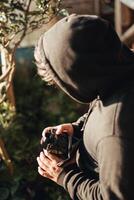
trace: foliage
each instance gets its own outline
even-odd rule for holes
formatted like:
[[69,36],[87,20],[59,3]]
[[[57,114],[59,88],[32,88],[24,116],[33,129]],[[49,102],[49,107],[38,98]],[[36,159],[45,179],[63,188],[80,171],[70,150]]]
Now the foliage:
[[[72,111],[73,107],[69,101],[69,107],[63,94],[58,92],[53,88],[50,92],[48,89],[36,75],[35,77],[36,72],[26,69],[24,64],[20,69],[18,73],[16,70],[15,81],[16,109],[16,115],[14,115],[14,111],[10,105],[5,97],[11,85],[16,66],[15,57],[16,50],[19,45],[25,36],[45,23],[47,23],[59,12],[61,0],[4,0],[0,2],[0,43],[1,59],[0,82],[0,92],[1,90],[0,99],[0,112],[0,139],[6,144],[5,146],[14,167],[14,172],[12,176],[10,175],[5,164],[1,159],[0,166],[0,200],[45,200],[43,199],[51,200],[58,199],[56,200],[69,199],[63,190],[50,181],[43,179],[38,175],[36,158],[40,150],[40,145],[39,143],[42,131],[45,126],[61,123],[65,121],[69,121],[75,118],[76,114]],[[65,9],[61,12],[65,15]],[[64,116],[60,114],[64,112]],[[2,149],[1,144],[0,147]]]
[[0,79],[0,103],[1,103],[7,100],[11,105],[15,107],[15,99],[13,91],[11,87],[16,65],[15,64],[15,58],[14,60],[16,50],[26,35],[41,27],[44,24],[50,22],[50,20],[60,12],[60,8],[61,0],[4,0],[0,2],[0,50],[1,54]]
[[[0,172],[0,200],[64,200],[68,200],[70,199],[64,190],[58,186],[50,181],[41,177],[37,172],[37,166],[36,157],[40,150],[40,143],[41,133],[46,126],[55,125],[66,122],[71,122],[77,119],[78,115],[80,115],[82,109],[79,104],[76,103],[56,88],[48,86],[36,75],[36,71],[34,66],[29,63],[24,63],[21,67],[21,63],[17,63],[17,69],[15,79],[16,110],[17,113],[9,127],[1,132],[1,136],[4,140],[11,159],[14,165],[14,172],[13,176],[10,176],[3,162]],[[32,60],[28,52],[25,53],[29,55],[29,60]]]
[[0,43],[3,47],[7,46],[13,49],[20,44],[20,43],[25,35],[34,30],[40,27],[42,24],[47,23],[51,20],[53,16],[57,14],[59,10],[61,0],[4,0],[0,2],[0,11],[1,9],[0,18]]
[[[16,50],[26,35],[36,29],[40,28],[42,24],[47,23],[55,16],[59,13],[61,0],[4,0],[0,2],[0,55],[1,61],[0,59],[1,64],[0,69],[0,122],[0,132],[3,132],[3,128],[5,128],[10,124],[15,112],[15,100],[14,93],[12,88],[12,84],[16,66],[15,57]],[[7,164],[10,157],[4,155],[8,155],[5,147],[4,147],[2,139],[0,138],[1,142],[0,147],[0,157],[4,157]]]
[[0,123],[3,128],[7,128],[11,122],[13,118],[13,117],[15,114],[15,112],[14,107],[13,107],[7,102],[2,102],[0,105]]

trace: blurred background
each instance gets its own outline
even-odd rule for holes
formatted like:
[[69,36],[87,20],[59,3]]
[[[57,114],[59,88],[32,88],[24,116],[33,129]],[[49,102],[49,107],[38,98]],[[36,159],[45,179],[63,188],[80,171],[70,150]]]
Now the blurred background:
[[[8,94],[0,104],[0,200],[68,200],[70,199],[68,195],[62,188],[51,181],[40,176],[37,171],[37,165],[36,158],[40,151],[40,144],[41,134],[44,128],[48,126],[57,125],[66,122],[73,122],[87,110],[87,106],[78,104],[56,88],[48,86],[37,76],[36,67],[34,63],[34,46],[42,33],[47,30],[56,22],[63,17],[72,13],[98,15],[110,21],[115,28],[122,41],[132,49],[134,45],[134,1],[132,0],[74,0],[62,0],[57,10],[61,12],[54,12],[52,19],[37,27],[23,38],[15,50],[13,56],[15,69],[12,83],[10,86],[10,91],[6,90],[3,85],[7,80],[9,78],[1,79],[0,77],[0,86],[1,96],[3,95],[5,90]],[[7,22],[3,22],[5,14],[0,14],[0,37],[3,39],[1,43],[11,53],[13,52],[12,48],[7,48],[8,44],[4,39],[7,33],[7,32],[2,33],[2,28]],[[0,4],[1,13],[4,13],[8,7],[8,0]],[[39,5],[47,5],[48,1],[51,5],[52,1],[38,0]],[[16,1],[11,2],[18,2],[14,6],[22,5],[22,1]],[[3,51],[1,47],[1,64],[3,59],[2,54]],[[4,70],[2,70],[4,63],[1,67],[1,78]],[[6,8],[2,9],[6,4]]]

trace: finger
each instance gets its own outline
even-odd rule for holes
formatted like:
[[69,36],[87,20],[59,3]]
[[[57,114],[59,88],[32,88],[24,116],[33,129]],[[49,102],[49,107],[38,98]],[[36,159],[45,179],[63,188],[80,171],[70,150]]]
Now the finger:
[[73,128],[71,124],[69,123],[67,124],[58,125],[56,128],[57,130],[56,129],[56,134],[60,134],[64,132],[65,133],[72,134],[73,132]]
[[51,161],[48,157],[47,158],[43,152],[41,152],[39,157],[41,161],[41,162],[46,163],[44,164],[48,166],[51,165]]
[[37,161],[39,166],[42,170],[47,171],[45,172],[52,175],[56,173],[54,172],[57,172],[61,169],[56,165],[58,164],[55,165],[52,163],[48,165],[48,162],[47,164],[42,162],[40,158],[41,157],[37,157]]
[[48,171],[49,169],[48,165],[47,165],[41,161],[40,157],[37,157],[37,160],[38,164],[43,170]]
[[46,133],[50,131],[53,127],[48,127],[44,129],[42,133],[42,137],[46,138],[44,137],[46,137]]
[[43,136],[40,140],[40,144],[42,145],[44,141],[44,140]]
[[57,135],[62,133],[64,131],[64,127],[61,125],[60,125],[56,127],[56,133]]
[[57,161],[53,159],[54,160],[50,160],[46,155],[45,157],[43,152],[40,153],[39,161],[41,161],[41,163],[40,163],[43,169],[45,168],[47,171],[52,171],[56,169],[57,168],[57,164],[58,162]]
[[41,176],[51,179],[54,177],[51,176],[45,171],[39,167],[38,168],[38,172]]
[[62,160],[63,159],[61,159],[54,154],[50,153],[46,150],[44,149],[43,151],[46,157],[50,159],[48,160],[51,160],[53,163],[54,164],[58,165],[56,164]]

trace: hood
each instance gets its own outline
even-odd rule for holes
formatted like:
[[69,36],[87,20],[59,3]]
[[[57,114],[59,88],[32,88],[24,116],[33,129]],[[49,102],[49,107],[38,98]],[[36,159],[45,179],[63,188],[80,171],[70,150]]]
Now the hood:
[[41,36],[35,49],[35,56],[40,62],[45,64],[41,66],[48,70],[53,76],[54,80],[61,89],[70,96],[77,101],[84,103],[88,103],[95,99],[98,95],[102,98],[108,98],[112,94],[118,90],[126,86],[134,80],[133,76],[134,74],[134,56],[133,52],[126,47],[120,40],[116,33],[108,21],[96,16],[86,15],[77,15],[73,14],[59,21],[50,29]]

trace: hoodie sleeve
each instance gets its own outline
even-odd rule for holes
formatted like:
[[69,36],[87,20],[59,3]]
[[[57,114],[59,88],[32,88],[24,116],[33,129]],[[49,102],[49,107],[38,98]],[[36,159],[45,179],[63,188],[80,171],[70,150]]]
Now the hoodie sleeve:
[[88,176],[83,172],[76,166],[71,166],[70,168],[66,168],[62,173],[59,178],[59,184],[63,186],[69,193],[72,199],[77,200],[130,200],[134,199],[133,185],[134,177],[134,155],[133,157],[134,148],[133,141],[129,141],[125,139],[114,136],[110,136],[112,137],[107,137],[101,140],[98,145],[97,151],[99,171],[99,180],[96,179],[90,176],[90,170]]

